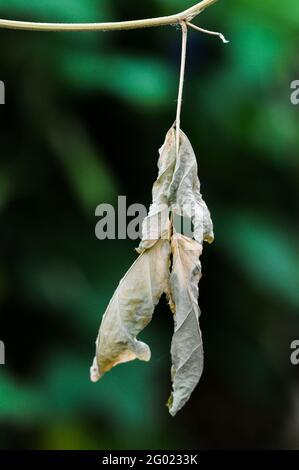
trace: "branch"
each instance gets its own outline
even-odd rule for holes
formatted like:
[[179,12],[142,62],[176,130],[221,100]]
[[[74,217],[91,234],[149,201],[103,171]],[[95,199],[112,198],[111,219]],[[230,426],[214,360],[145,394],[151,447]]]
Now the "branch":
[[30,30],[35,31],[100,31],[125,30],[145,28],[171,25],[175,25],[185,21],[190,21],[218,0],[202,0],[201,2],[182,12],[174,15],[167,16],[148,19],[116,22],[96,23],[43,23],[19,21],[0,19],[0,29]]
[[192,23],[187,21],[186,23],[187,25],[188,26],[200,32],[211,35],[218,36],[222,41],[222,42],[226,44],[230,42],[225,38],[223,34],[218,32],[208,30],[197,26]]

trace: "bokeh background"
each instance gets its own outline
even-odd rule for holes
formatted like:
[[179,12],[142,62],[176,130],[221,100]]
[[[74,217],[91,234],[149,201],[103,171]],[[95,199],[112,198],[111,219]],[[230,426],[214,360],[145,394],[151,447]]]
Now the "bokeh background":
[[[290,364],[290,342],[299,338],[299,255],[298,232],[299,170],[299,108],[290,103],[290,82],[299,78],[299,1],[289,0],[279,5],[270,0],[221,0],[195,20],[197,25],[222,31],[231,41],[226,47],[217,38],[190,31],[182,125],[197,153],[203,195],[211,210],[215,226],[216,242],[205,249],[202,261],[204,275],[200,285],[201,322],[206,354],[204,376],[188,404],[174,419],[169,416],[165,404],[170,392],[170,343],[174,324],[164,299],[157,309],[152,323],[141,336],[151,345],[153,357],[150,363],[135,362],[115,368],[96,385],[89,382],[89,368],[94,352],[94,342],[102,314],[120,279],[136,256],[133,242],[126,240],[98,241],[95,236],[95,207],[102,202],[116,204],[118,195],[126,195],[128,203],[150,204],[152,184],[157,174],[157,151],[175,117],[180,51],[180,29],[173,27],[125,32],[89,33],[51,33],[0,31],[0,79],[6,83],[6,105],[1,107],[0,211],[0,339],[6,343],[6,365],[0,367],[0,447],[6,449],[197,449],[282,448],[299,449],[299,368]],[[43,21],[102,21],[141,18],[174,13],[194,5],[193,0],[48,0],[0,0],[0,18]]]

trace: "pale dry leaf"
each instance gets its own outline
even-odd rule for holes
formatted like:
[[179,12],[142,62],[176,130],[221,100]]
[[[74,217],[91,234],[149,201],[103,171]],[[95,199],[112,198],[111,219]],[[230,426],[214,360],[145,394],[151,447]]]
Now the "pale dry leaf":
[[159,171],[157,179],[153,185],[152,194],[153,199],[149,211],[148,216],[144,219],[142,229],[142,240],[137,250],[140,253],[149,248],[160,238],[162,233],[165,232],[169,222],[169,215],[168,192],[173,176],[176,160],[175,135],[175,130],[173,127],[167,132],[164,144],[159,151],[160,155],[158,162],[158,167]]
[[201,267],[199,259],[202,251],[202,245],[196,241],[183,235],[175,233],[172,238],[171,244],[173,259],[172,271],[170,277],[171,298],[175,308],[174,317],[175,327],[171,345],[172,367],[171,374],[173,391],[169,400],[168,405],[170,414],[174,416],[185,404],[189,399],[201,376],[203,368],[203,353],[202,338],[199,323],[200,310],[198,304],[198,285],[201,275]]
[[149,346],[135,338],[146,327],[151,320],[155,306],[163,293],[168,290],[170,253],[170,242],[166,239],[159,239],[152,247],[141,254],[121,281],[110,302],[102,319],[99,333],[96,343],[96,355],[91,370],[91,380],[96,381],[106,372],[119,363],[127,362],[137,358],[148,362],[151,355]]
[[197,161],[191,143],[184,133],[180,130],[180,145],[172,181],[169,188],[168,199],[172,212],[177,215],[190,219],[193,224],[194,237],[200,244],[204,240],[210,243],[214,240],[213,226],[208,208],[203,200],[200,190],[200,184],[198,176],[198,170]]
[[[211,215],[201,195],[196,158],[189,140],[181,130],[179,135],[180,143],[178,153],[176,149],[176,131],[173,126],[168,132],[158,160],[159,175],[153,186],[153,201],[148,214],[143,223],[141,242],[137,250],[141,254],[119,285],[104,314],[96,344],[96,354],[91,371],[91,379],[95,381],[117,364],[137,359],[148,361],[150,357],[150,348],[144,343],[137,340],[137,336],[151,320],[155,306],[164,292],[167,296],[170,307],[174,315],[175,327],[171,345],[172,367],[172,393],[168,403],[170,414],[175,415],[189,399],[200,378],[203,368],[203,350],[201,333],[199,325],[198,286],[201,275],[200,257],[204,241],[212,242],[214,238]],[[188,218],[192,229],[189,237],[175,232],[175,217]],[[171,274],[168,272],[172,260]]]

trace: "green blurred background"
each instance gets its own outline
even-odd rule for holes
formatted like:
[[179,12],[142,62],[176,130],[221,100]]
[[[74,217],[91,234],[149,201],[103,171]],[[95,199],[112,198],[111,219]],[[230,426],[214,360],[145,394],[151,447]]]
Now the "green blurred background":
[[[203,195],[211,210],[215,226],[216,242],[205,249],[202,261],[204,275],[200,285],[201,322],[206,353],[204,375],[189,404],[173,419],[164,406],[170,391],[170,345],[173,323],[164,299],[157,309],[152,323],[142,335],[152,348],[151,363],[134,362],[115,368],[96,385],[89,382],[89,368],[94,352],[94,342],[102,313],[120,279],[136,256],[133,241],[98,241],[95,236],[95,206],[104,202],[116,204],[118,195],[126,195],[128,204],[137,202],[149,205],[159,149],[168,129],[174,121],[180,57],[180,29],[172,27],[126,32],[88,33],[51,33],[0,31],[0,79],[6,83],[6,105],[1,107],[0,215],[0,339],[6,343],[6,365],[0,368],[0,448],[12,449],[152,449],[299,448],[299,367],[290,365],[290,342],[299,338],[299,249],[298,238],[299,158],[298,107],[290,104],[290,82],[299,78],[299,0],[289,0],[279,6],[272,0],[221,0],[194,21],[200,26],[222,31],[231,42],[225,46],[216,38],[190,31],[182,125],[197,153]],[[195,4],[193,0],[0,0],[0,17],[40,21],[105,21],[157,16],[178,12]]]

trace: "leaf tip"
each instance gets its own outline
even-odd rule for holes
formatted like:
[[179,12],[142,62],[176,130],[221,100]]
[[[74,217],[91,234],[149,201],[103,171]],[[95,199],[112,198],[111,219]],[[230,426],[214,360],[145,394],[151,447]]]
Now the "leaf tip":
[[174,398],[172,392],[171,394],[166,404],[166,405],[168,408],[170,414],[173,418],[175,416],[178,410],[174,408]]
[[210,234],[205,236],[204,241],[210,244],[212,244],[213,243],[215,238],[214,237],[214,233],[212,233]]
[[93,361],[93,363],[90,369],[90,378],[91,382],[95,383],[99,380],[101,376],[99,371],[96,356]]
[[144,343],[140,341],[137,342],[137,347],[136,354],[138,359],[147,362],[149,362],[151,358],[151,353],[150,349],[147,344]]

